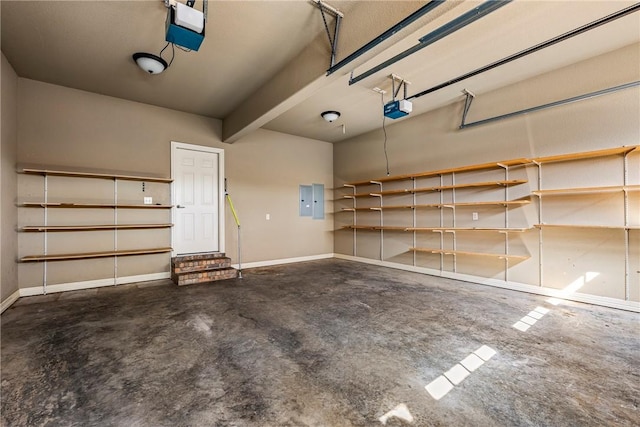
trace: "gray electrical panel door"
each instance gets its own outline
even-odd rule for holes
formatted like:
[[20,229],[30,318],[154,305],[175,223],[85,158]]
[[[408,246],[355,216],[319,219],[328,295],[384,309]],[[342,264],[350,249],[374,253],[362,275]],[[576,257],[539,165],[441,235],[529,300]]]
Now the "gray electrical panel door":
[[312,186],[313,192],[312,190],[313,196],[313,219],[324,219],[324,184],[313,184]]
[[312,185],[299,185],[299,208],[300,216],[313,216],[313,189]]

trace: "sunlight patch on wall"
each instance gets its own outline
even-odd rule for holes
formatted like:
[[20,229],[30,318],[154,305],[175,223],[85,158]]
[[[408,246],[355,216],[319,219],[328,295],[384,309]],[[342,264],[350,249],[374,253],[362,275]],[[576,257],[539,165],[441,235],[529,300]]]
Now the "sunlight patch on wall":
[[566,287],[560,291],[558,297],[554,297],[547,299],[547,302],[553,305],[558,305],[564,301],[564,298],[566,298],[573,294],[583,287],[585,284],[590,282],[601,274],[598,272],[586,272],[584,276],[580,276]]

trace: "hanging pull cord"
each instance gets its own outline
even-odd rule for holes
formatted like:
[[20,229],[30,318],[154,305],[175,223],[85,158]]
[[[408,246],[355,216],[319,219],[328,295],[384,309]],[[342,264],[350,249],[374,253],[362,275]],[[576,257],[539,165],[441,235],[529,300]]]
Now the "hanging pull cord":
[[380,92],[381,96],[381,100],[383,112],[382,119],[382,129],[384,134],[384,138],[383,147],[385,159],[386,167],[386,175],[390,177],[389,162],[387,150],[387,140],[386,121],[386,117],[384,114],[384,104],[385,106],[384,97],[384,93]]
[[168,65],[167,67],[171,66],[172,63],[175,57],[175,51],[174,44],[169,42],[167,42],[167,43],[163,49],[160,52],[159,56],[162,57],[162,54],[167,47],[171,44],[172,48],[172,55],[171,59],[168,63]]

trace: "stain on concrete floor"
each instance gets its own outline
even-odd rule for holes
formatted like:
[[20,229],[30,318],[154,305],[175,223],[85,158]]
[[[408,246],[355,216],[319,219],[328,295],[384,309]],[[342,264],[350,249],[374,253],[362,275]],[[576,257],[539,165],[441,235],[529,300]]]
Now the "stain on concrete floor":
[[[594,425],[637,426],[640,419],[640,327],[639,314],[575,303],[552,306],[544,297],[340,260],[326,260],[244,271],[243,279],[178,288],[169,283],[73,292],[73,297],[29,297],[20,300],[1,316],[1,398],[3,426],[376,426],[385,421],[387,426],[581,426]],[[468,375],[437,401],[425,388],[484,345],[496,352]],[[512,325],[538,307],[549,310],[523,332]]]

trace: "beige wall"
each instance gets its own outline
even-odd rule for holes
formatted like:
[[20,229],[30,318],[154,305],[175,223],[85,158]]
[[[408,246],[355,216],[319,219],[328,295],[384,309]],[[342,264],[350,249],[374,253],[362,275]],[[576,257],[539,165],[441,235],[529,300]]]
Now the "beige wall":
[[[18,122],[19,135],[18,162],[24,164],[116,171],[170,177],[170,142],[175,141],[224,149],[228,185],[242,224],[243,263],[332,253],[333,248],[332,217],[329,213],[324,221],[298,217],[298,184],[324,183],[326,189],[332,188],[332,144],[259,129],[232,145],[220,143],[221,122],[217,120],[25,79],[19,79]],[[105,273],[114,270],[107,260],[73,262],[84,267],[75,269],[68,263],[51,263],[51,268],[65,271],[52,271],[49,284],[98,279],[85,271],[95,269]],[[19,201],[41,197],[42,177],[19,175]],[[124,271],[131,275],[168,271],[168,258],[157,256],[152,263],[152,271],[140,269],[139,257],[130,257]],[[20,264],[20,287],[38,286],[42,282],[41,266],[33,264]],[[236,262],[237,230],[228,207],[226,213],[226,252]],[[20,256],[41,251],[41,237],[20,233]],[[57,187],[83,193],[74,183],[61,181]],[[158,188],[158,197],[166,197],[165,190]],[[81,233],[74,233],[79,244],[85,244],[80,238]],[[170,237],[154,235],[160,242]],[[25,212],[25,218],[39,214]],[[330,213],[332,208],[329,202],[325,210]],[[272,220],[264,220],[268,212]],[[139,190],[131,190],[134,197]],[[33,208],[20,210],[33,212]]]
[[16,193],[17,189],[15,170],[17,145],[17,119],[16,110],[18,77],[12,67],[2,53],[0,73],[1,77],[1,155],[0,174],[1,178],[0,217],[0,239],[1,243],[0,250],[0,300],[4,301],[14,292],[18,289],[18,278],[16,261],[17,245],[17,236],[15,231],[17,222]]
[[[459,131],[463,100],[437,110],[399,122],[387,121],[388,151],[391,175],[401,174],[524,157],[546,156],[638,144],[640,140],[640,91],[637,87],[601,97]],[[488,93],[477,95],[466,121],[471,122],[621,84],[640,80],[640,45],[635,44],[613,52]],[[543,276],[544,286],[561,289],[591,273],[599,273],[597,277],[581,288],[580,292],[624,300],[624,230],[587,231],[580,229],[548,231],[542,256],[545,264]],[[378,130],[334,145],[335,184],[376,178],[386,175],[382,131]],[[547,167],[544,183],[552,188],[622,184],[622,156],[614,158]],[[564,199],[544,209],[551,221],[576,221],[580,223],[609,223],[622,225],[624,199],[621,193],[613,196]],[[512,238],[511,248],[532,257],[509,268],[510,280],[536,286],[540,285],[537,229]],[[458,257],[457,271],[482,277],[504,279],[503,261],[495,263],[470,257]],[[384,248],[384,260],[408,264],[414,263],[407,250],[413,243],[410,236],[386,232]],[[640,301],[640,248],[638,230],[630,230],[630,298]],[[378,233],[359,232],[357,236],[357,255],[375,259],[380,257],[380,239]],[[531,206],[510,210],[512,226],[532,227],[537,221],[537,200],[534,196]],[[514,170],[510,178],[528,178],[528,183],[511,191],[512,199],[537,189],[536,167]],[[337,231],[334,252],[353,255],[353,236],[351,231]],[[640,154],[634,153],[629,158],[629,181],[634,184],[639,184]],[[411,213],[385,212],[385,224],[390,225],[412,222]],[[629,206],[632,225],[636,225],[640,214],[637,192],[631,192]],[[500,180],[500,173],[459,176],[459,180]],[[418,256],[416,265],[438,269],[440,264],[427,256]],[[351,223],[352,213],[338,213],[336,217],[336,229]],[[358,214],[359,224],[379,221],[379,214]],[[459,246],[465,238],[473,246],[479,238],[458,233]],[[480,212],[481,219],[504,221],[501,216]],[[350,202],[336,203],[336,210],[348,206]],[[452,270],[451,259],[445,260],[445,270]],[[501,250],[501,242],[492,242],[495,251]],[[466,222],[469,212],[458,210]],[[385,204],[401,204],[406,202],[387,200]],[[424,243],[439,245],[439,239]],[[428,240],[428,236],[421,234],[418,239]],[[336,198],[348,191],[341,189]],[[505,197],[500,194],[488,197]]]

